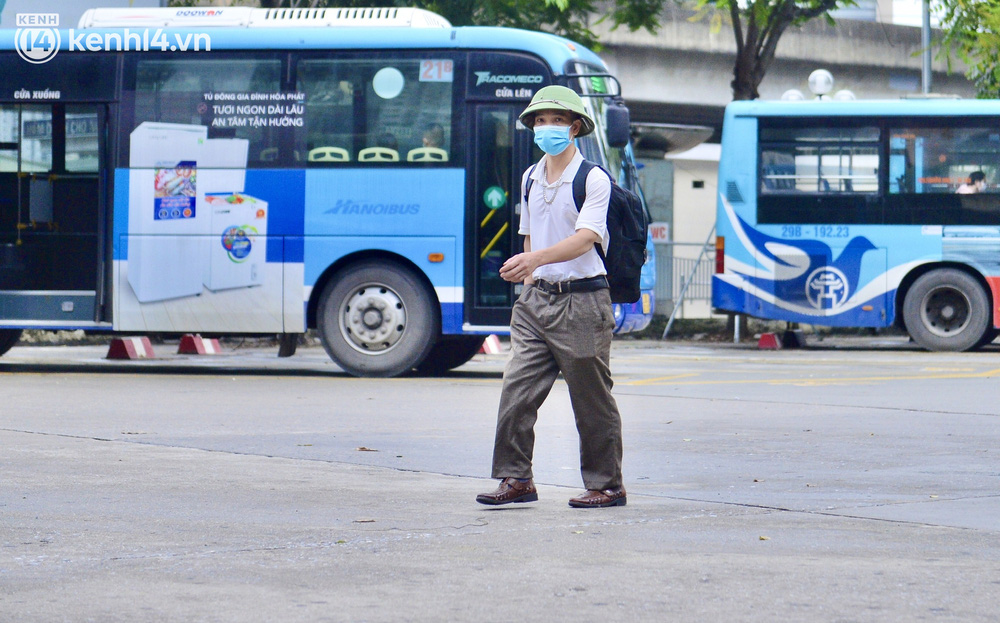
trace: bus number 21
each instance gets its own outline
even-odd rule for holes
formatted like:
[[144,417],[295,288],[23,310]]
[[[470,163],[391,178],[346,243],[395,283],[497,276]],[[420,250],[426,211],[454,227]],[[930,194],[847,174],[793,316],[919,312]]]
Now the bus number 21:
[[453,78],[453,62],[450,60],[438,60],[421,60],[419,81],[424,82],[452,82]]

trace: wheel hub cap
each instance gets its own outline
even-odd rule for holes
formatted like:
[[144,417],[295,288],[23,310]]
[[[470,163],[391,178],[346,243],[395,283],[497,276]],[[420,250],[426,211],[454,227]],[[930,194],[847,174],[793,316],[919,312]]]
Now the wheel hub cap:
[[359,288],[342,303],[339,315],[341,330],[348,343],[358,351],[367,353],[387,351],[397,344],[402,337],[406,324],[406,313],[401,299],[392,289],[382,284],[368,284]]
[[921,309],[921,315],[924,326],[933,334],[942,337],[948,337],[953,336],[965,329],[970,320],[971,304],[968,298],[959,290],[949,287],[941,287],[928,292],[924,299]]
[[363,316],[362,321],[366,328],[373,330],[379,328],[381,325],[383,320],[383,316],[379,310],[375,309],[368,309]]

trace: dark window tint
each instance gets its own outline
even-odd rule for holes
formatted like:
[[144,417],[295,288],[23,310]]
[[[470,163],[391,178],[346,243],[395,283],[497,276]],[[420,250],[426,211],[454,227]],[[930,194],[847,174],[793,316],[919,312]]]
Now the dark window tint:
[[52,107],[47,105],[2,105],[0,109],[0,143],[4,143],[0,151],[0,171],[8,172],[46,172],[52,170]]
[[879,154],[878,143],[879,132],[877,127],[847,128],[806,127],[802,128],[768,128],[761,131],[760,181],[762,194],[795,192],[804,193],[878,193]]
[[65,165],[67,172],[88,173],[96,173],[99,169],[99,122],[98,115],[93,106],[69,105],[66,109],[66,132]]
[[1000,126],[996,119],[991,122],[956,120],[946,124],[939,121],[915,122],[890,126],[888,134],[889,152],[888,196],[886,200],[886,222],[910,224],[994,224],[1000,221]]
[[758,206],[760,223],[788,222],[805,223],[867,223],[880,221],[879,180],[881,166],[880,133],[878,126],[787,125],[778,120],[763,120],[760,135]]
[[452,112],[454,65],[452,60],[433,54],[425,58],[347,59],[302,59],[297,65],[297,88],[305,97],[305,148],[310,166],[335,166],[339,164],[382,166],[396,164],[453,166]]
[[295,107],[302,105],[290,94],[281,92],[281,61],[277,59],[222,58],[190,58],[177,60],[141,60],[137,63],[134,126],[144,122],[172,123],[207,127],[208,138],[238,138],[248,140],[248,164],[252,166],[271,166],[283,161],[287,164],[294,160],[294,154],[281,152],[282,138],[302,119]]
[[22,105],[6,104],[0,106],[0,172],[39,173],[53,171],[63,171],[71,173],[95,173],[99,170],[98,147],[98,114],[94,105],[64,105],[30,104]]
[[[1000,153],[1000,127],[994,124],[986,127],[915,127],[891,128],[889,137],[890,153],[889,192],[893,194],[911,193],[916,194],[989,192],[998,193],[998,157]],[[987,186],[982,188],[969,184],[969,180],[977,171],[985,181]]]

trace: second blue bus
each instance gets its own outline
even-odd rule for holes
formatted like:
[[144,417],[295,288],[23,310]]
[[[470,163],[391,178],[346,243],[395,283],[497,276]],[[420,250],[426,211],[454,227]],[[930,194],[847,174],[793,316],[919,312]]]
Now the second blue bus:
[[713,304],[717,309],[769,319],[836,327],[903,327],[917,344],[929,350],[964,351],[992,342],[1000,330],[1000,102],[928,99],[893,101],[734,102],[727,109],[723,130],[717,223],[717,272],[713,280]]

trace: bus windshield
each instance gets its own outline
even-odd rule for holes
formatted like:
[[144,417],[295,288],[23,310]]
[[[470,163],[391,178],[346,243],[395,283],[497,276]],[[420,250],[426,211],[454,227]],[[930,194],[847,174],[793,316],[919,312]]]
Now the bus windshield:
[[584,106],[595,122],[597,130],[590,135],[580,139],[580,145],[585,157],[602,165],[620,182],[624,182],[623,161],[625,156],[621,148],[612,147],[607,143],[605,111],[610,98],[619,95],[611,89],[617,89],[617,83],[608,79],[606,72],[587,64],[577,63],[574,70],[579,77],[575,78],[572,85],[583,95]]

